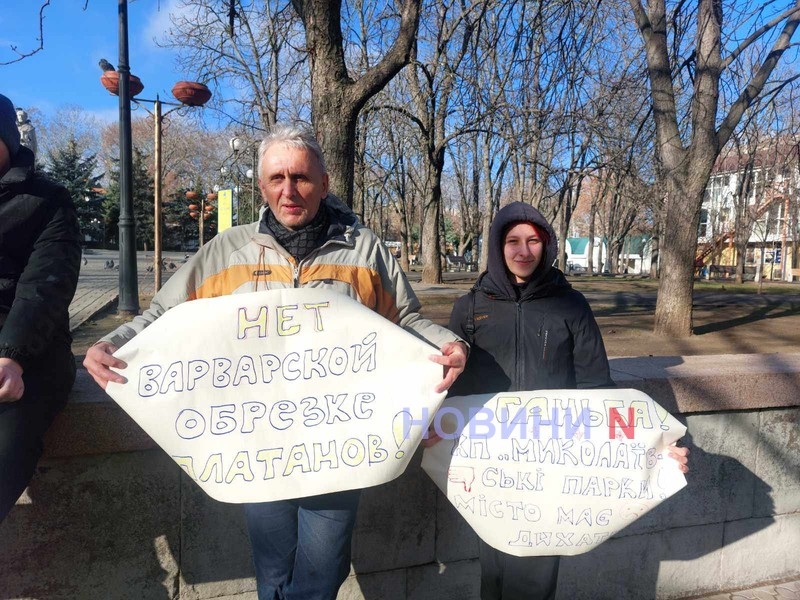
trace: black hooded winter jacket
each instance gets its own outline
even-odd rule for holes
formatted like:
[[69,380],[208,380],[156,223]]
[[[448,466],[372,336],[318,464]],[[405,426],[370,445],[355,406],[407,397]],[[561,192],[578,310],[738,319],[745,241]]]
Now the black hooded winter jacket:
[[[489,239],[488,270],[481,275],[472,291],[455,302],[448,328],[471,343],[471,350],[465,370],[450,389],[450,395],[462,395],[526,390],[613,387],[602,337],[591,310],[583,295],[572,288],[560,270],[551,266],[557,255],[557,242],[554,230],[539,212],[527,204],[516,202],[503,208],[492,223]],[[542,262],[526,284],[516,285],[509,279],[503,256],[503,237],[508,225],[519,222],[532,222],[545,229],[550,237]]]
[[68,190],[34,173],[34,156],[27,148],[22,147],[12,161],[11,168],[0,179],[0,356],[16,360],[26,371],[35,364],[49,368],[51,374],[62,371],[51,363],[55,360],[74,370],[74,360],[71,355],[68,307],[76,289],[81,253],[79,230],[75,209]]

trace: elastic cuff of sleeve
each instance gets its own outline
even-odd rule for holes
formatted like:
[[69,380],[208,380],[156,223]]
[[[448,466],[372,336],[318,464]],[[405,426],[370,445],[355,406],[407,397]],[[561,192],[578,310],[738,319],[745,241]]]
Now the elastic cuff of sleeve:
[[4,347],[0,349],[0,358],[8,358],[18,363],[25,371],[27,368],[27,355],[18,349],[10,347]]

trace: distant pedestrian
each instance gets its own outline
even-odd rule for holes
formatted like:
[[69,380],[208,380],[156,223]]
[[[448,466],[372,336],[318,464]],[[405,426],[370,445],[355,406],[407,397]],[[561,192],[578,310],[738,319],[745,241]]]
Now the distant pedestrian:
[[71,351],[68,308],[76,289],[81,258],[80,236],[76,212],[68,191],[35,172],[33,151],[21,144],[14,105],[4,96],[0,94],[0,266],[0,427],[0,522],[4,519],[28,484],[42,451],[43,436],[57,414],[65,405],[75,377],[75,361]]

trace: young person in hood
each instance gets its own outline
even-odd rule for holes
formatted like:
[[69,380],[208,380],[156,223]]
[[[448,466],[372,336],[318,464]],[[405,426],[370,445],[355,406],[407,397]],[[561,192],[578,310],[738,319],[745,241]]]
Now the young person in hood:
[[[455,302],[448,327],[472,345],[465,370],[450,389],[450,396],[525,390],[597,388],[614,386],[601,334],[588,303],[582,294],[572,288],[561,271],[552,266],[559,253],[555,231],[540,212],[523,202],[514,202],[500,210],[492,223],[489,235],[488,267],[470,292]],[[559,563],[559,556],[531,557],[515,557],[499,551],[480,541],[481,600],[541,600],[555,598]],[[687,450],[675,447],[673,457],[685,468]]]

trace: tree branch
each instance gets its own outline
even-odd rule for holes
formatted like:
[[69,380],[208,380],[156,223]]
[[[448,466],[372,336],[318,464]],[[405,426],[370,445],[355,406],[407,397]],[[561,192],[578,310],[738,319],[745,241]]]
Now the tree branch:
[[769,77],[783,54],[790,45],[791,40],[800,22],[800,0],[796,0],[793,10],[786,12],[792,15],[787,21],[783,29],[764,62],[740,95],[719,127],[718,136],[718,144],[721,148],[726,144],[742,117],[745,111],[761,93]]
[[421,10],[421,0],[404,0],[401,10],[401,21],[397,37],[389,50],[377,64],[365,72],[355,83],[351,91],[351,99],[359,109],[378,90],[382,89],[409,61],[413,45],[416,39]]
[[[39,11],[39,37],[37,38],[39,42],[39,46],[30,52],[24,53],[19,52],[16,46],[10,45],[11,50],[18,55],[18,57],[9,61],[0,62],[0,66],[4,66],[19,62],[37,53],[43,49],[44,45],[43,25],[45,8],[50,5],[50,0],[45,0]],[[85,4],[84,9],[85,11],[86,6]],[[86,0],[86,1],[88,5],[88,0]]]
[[727,68],[740,56],[742,52],[754,43],[767,32],[774,28],[797,12],[800,8],[796,3],[795,6],[781,14],[777,16],[771,21],[755,31],[738,46],[722,63],[722,69]]

